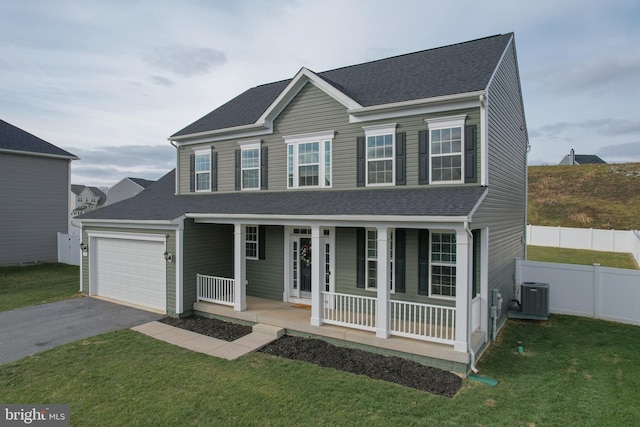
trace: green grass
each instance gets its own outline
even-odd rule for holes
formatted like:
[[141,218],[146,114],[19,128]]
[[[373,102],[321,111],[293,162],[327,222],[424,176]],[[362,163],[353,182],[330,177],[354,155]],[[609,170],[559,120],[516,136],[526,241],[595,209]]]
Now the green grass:
[[[449,399],[392,384],[305,363],[254,353],[233,361],[222,360],[176,347],[128,330],[109,333],[53,349],[0,367],[0,403],[69,403],[71,411],[71,426],[138,425],[142,426],[197,425],[252,425],[385,426],[389,425],[554,426],[639,425],[640,365],[636,362],[640,347],[640,327],[558,314],[546,322],[509,321],[479,365],[480,374],[496,378],[500,383],[495,387],[468,380],[455,398]],[[516,341],[524,341],[524,354],[517,354]]]
[[79,286],[79,267],[56,263],[25,266],[0,267],[0,312],[28,306],[68,299],[78,294]]
[[550,247],[534,246],[527,246],[527,259],[531,261],[549,262],[584,265],[592,265],[597,262],[602,266],[606,267],[630,269],[639,269],[634,257],[629,253],[618,253],[571,249]]
[[571,227],[628,230],[640,230],[640,163],[570,166],[532,166],[528,168],[529,183],[528,188],[528,223],[538,225]]

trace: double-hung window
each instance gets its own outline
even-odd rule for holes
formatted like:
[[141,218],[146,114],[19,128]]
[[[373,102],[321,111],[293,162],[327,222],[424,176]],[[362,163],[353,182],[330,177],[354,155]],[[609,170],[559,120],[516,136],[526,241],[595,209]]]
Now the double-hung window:
[[286,136],[284,138],[287,148],[287,188],[327,187],[331,187],[332,183],[332,142],[335,131],[317,133],[309,134]]
[[[366,276],[365,285],[366,289],[375,290],[377,289],[378,257],[378,235],[377,230],[371,229],[366,229]],[[394,292],[393,268],[394,246],[394,233],[392,230],[389,235],[389,283],[391,292]]]
[[211,187],[211,147],[205,148],[207,149],[195,151],[195,191],[210,191]]
[[364,127],[366,143],[366,176],[368,186],[383,185],[393,185],[395,174],[395,141],[396,123]]
[[430,294],[435,297],[452,298],[456,296],[456,233],[447,233],[435,232],[431,234],[431,273]]
[[460,183],[464,182],[464,158],[463,154],[464,146],[464,135],[465,115],[440,118],[428,119],[426,121],[429,127],[430,176],[432,183]]
[[253,142],[249,143],[241,144],[241,185],[243,190],[250,189],[260,189],[260,166],[261,162],[260,155],[260,142]]
[[259,235],[257,226],[245,226],[245,254],[247,259],[258,259],[258,241]]

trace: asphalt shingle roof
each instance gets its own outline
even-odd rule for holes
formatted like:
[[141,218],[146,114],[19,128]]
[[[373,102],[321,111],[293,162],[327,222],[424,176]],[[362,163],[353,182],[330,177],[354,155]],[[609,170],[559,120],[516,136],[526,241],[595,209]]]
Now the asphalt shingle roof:
[[[417,52],[318,73],[320,77],[364,107],[471,92],[485,89],[505,49],[513,34],[509,33]],[[171,136],[173,137],[221,129],[255,123],[288,84],[292,80],[285,80],[252,88]]]
[[175,196],[175,169],[134,197],[83,215],[78,219],[149,220],[170,220],[175,219],[187,213],[194,213],[265,216],[270,215],[320,215],[329,217],[339,215],[365,216],[372,215],[399,216],[466,216],[471,212],[487,189],[480,186],[407,188],[316,191],[270,191],[245,193],[239,192]]
[[593,164],[606,164],[606,162],[596,155],[580,155],[576,154],[574,157],[575,159],[575,163],[580,164],[578,165]]
[[7,122],[0,120],[0,149],[7,150],[36,153],[48,155],[68,157],[74,159],[78,157],[48,142],[25,131]]
[[150,185],[154,183],[155,181],[138,178],[128,177],[128,179],[140,186],[144,188],[146,188]]

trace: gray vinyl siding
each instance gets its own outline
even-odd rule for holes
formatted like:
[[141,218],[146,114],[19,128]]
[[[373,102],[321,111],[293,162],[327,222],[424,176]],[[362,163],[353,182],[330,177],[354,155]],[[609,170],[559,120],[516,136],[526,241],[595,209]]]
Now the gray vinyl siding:
[[[335,271],[336,292],[362,296],[375,297],[377,292],[356,287],[357,228],[336,228],[336,262]],[[398,292],[391,294],[391,300],[406,301],[446,306],[455,306],[455,301],[431,298],[418,294],[418,229],[406,229],[406,258],[405,281],[405,293]]]
[[144,190],[144,189],[129,179],[121,180],[121,181],[109,189],[106,204],[110,205],[134,196]]
[[0,265],[36,262],[57,262],[57,232],[67,233],[69,217],[69,194],[70,190],[69,175],[70,160],[23,155],[0,153],[0,233],[2,240],[0,247]]
[[187,314],[193,310],[193,304],[196,300],[197,284],[196,274],[200,274],[230,278],[234,277],[233,245],[234,237],[234,225],[210,224],[195,224],[192,219],[186,219],[184,223],[183,238],[183,250],[184,254],[183,265],[183,311]]
[[[166,246],[166,250],[172,254],[176,254],[176,233],[174,230],[158,229],[142,229],[128,228],[106,227],[97,227],[85,226],[82,230],[82,242],[89,242],[88,232],[112,232],[144,234],[162,234],[167,236]],[[166,285],[166,308],[167,314],[171,315],[175,313],[176,301],[176,261],[166,264],[166,271],[165,275]],[[89,265],[89,261],[92,249],[91,245],[89,245],[89,256],[81,256],[82,270],[82,292],[89,295],[90,276]]]
[[[423,114],[395,119],[389,119],[359,123],[349,123],[348,113],[345,107],[311,83],[308,83],[279,115],[274,122],[274,133],[252,138],[223,141],[184,147],[180,149],[179,167],[180,175],[180,191],[187,194],[190,190],[190,155],[197,149],[210,145],[218,154],[218,192],[235,191],[235,150],[240,147],[238,143],[259,139],[268,150],[268,190],[282,191],[287,189],[287,147],[282,136],[328,131],[335,131],[332,147],[332,189],[357,189],[356,176],[356,141],[358,136],[364,136],[363,127],[390,123],[397,123],[396,132],[406,132],[406,169],[407,179],[406,186],[418,186],[418,131],[428,129],[425,120],[430,118],[466,114],[466,125],[477,125],[477,144],[479,153],[480,135],[480,108],[456,110],[435,114]],[[477,159],[478,177],[480,174],[480,155]]]
[[498,323],[503,323],[513,294],[514,258],[525,256],[526,199],[527,195],[526,182],[526,152],[528,141],[521,91],[514,48],[511,43],[488,89],[488,108],[487,112],[488,130],[488,194],[473,218],[472,228],[489,227],[489,299],[493,288],[499,289],[503,297],[502,318]]
[[246,276],[248,283],[246,289],[247,295],[257,297],[279,301],[283,301],[284,283],[284,227],[280,226],[265,226],[265,260],[260,260],[246,259]]

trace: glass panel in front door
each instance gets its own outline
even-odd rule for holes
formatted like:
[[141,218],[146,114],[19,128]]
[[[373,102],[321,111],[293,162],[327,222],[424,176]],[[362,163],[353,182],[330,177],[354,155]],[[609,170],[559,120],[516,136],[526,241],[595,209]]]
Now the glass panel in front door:
[[300,260],[299,267],[300,275],[299,279],[300,285],[300,291],[303,292],[311,293],[311,239],[302,237],[300,239]]

